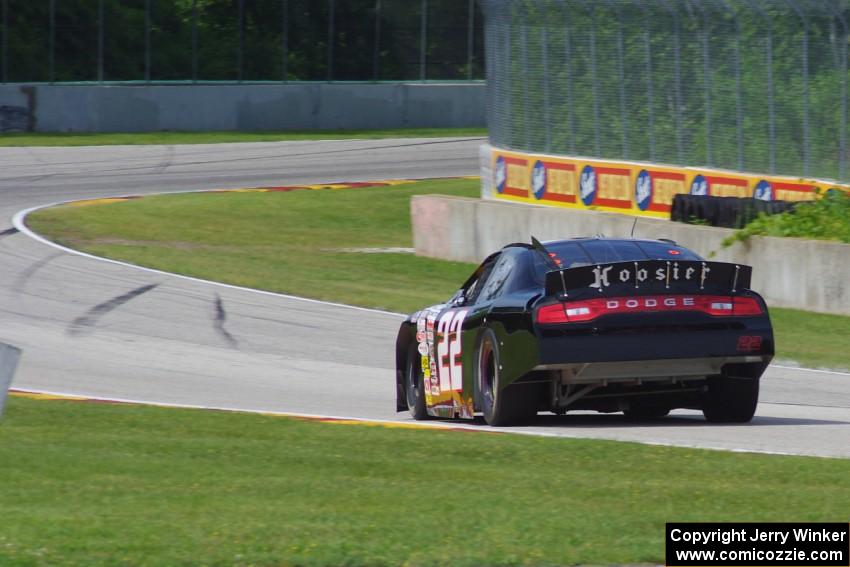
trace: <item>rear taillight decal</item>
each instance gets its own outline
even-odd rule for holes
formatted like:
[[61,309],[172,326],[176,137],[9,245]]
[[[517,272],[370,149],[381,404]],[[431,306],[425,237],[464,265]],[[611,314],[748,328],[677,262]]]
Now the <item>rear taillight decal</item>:
[[758,315],[763,313],[760,303],[754,297],[738,296],[706,296],[668,295],[666,296],[650,296],[603,298],[563,302],[541,306],[536,312],[536,322],[541,325],[591,321],[601,316],[612,314],[688,311],[702,312],[714,316],[737,316]]

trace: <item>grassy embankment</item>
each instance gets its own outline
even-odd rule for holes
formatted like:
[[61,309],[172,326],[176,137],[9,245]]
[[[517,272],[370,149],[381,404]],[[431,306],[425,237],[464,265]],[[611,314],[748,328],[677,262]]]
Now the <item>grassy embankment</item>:
[[418,129],[368,130],[288,131],[243,131],[197,132],[167,131],[127,133],[3,133],[0,137],[0,147],[9,146],[87,146],[110,145],[174,144],[198,144],[244,142],[260,142],[339,139],[367,139],[421,137],[441,137],[456,136],[471,137],[486,136],[487,131],[483,128],[424,128]]
[[627,443],[330,424],[246,414],[57,401],[36,401],[12,396],[0,430],[0,565],[546,565],[662,563],[665,521],[844,521],[850,505],[850,461],[645,446]]
[[[478,195],[478,181],[464,179],[428,181],[388,188],[368,188],[337,191],[324,190],[281,193],[225,193],[158,196],[124,202],[82,207],[61,207],[38,212],[28,221],[38,231],[71,247],[168,271],[245,286],[395,311],[406,312],[446,299],[469,274],[473,265],[428,259],[400,253],[363,253],[344,250],[352,248],[411,247],[409,201],[412,195],[432,193],[466,196]],[[850,317],[772,308],[779,357],[810,366],[850,368]]]

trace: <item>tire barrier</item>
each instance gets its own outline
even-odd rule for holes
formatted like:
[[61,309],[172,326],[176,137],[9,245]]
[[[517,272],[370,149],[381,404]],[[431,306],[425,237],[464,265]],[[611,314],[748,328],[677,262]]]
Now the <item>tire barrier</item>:
[[0,342],[0,417],[2,417],[6,398],[16,368],[19,360],[21,351],[17,348]]
[[768,201],[752,198],[724,197],[678,194],[673,197],[670,220],[691,224],[704,224],[710,226],[741,229],[761,214],[773,215],[793,210],[797,203],[786,201]]

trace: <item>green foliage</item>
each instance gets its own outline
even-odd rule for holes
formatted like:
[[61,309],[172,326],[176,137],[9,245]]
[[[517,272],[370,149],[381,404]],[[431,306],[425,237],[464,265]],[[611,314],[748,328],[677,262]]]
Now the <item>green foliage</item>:
[[723,241],[723,246],[729,246],[737,242],[743,242],[752,236],[764,236],[793,237],[822,240],[835,240],[850,244],[850,194],[839,191],[830,191],[817,201],[801,203],[789,212],[773,215],[761,215],[730,237]]
[[11,397],[0,431],[0,565],[158,566],[162,565],[349,566],[456,566],[662,564],[664,556],[664,526],[667,521],[834,521],[850,510],[850,460],[735,453],[601,441],[316,423],[260,415],[56,401],[39,401]]
[[[419,79],[421,3],[404,0],[382,0],[380,16],[375,12],[376,0],[335,0],[332,21],[329,1],[310,0],[244,0],[240,21],[239,0],[125,0],[103,2],[103,78],[107,81],[144,81],[147,62],[146,6],[150,4],[150,79],[156,81],[200,80],[205,81],[402,80]],[[98,81],[99,0],[63,0],[55,3],[55,20],[53,81]],[[21,83],[51,80],[50,1],[8,0],[8,51],[4,66],[8,80]],[[426,77],[432,79],[467,79],[468,66],[467,36],[468,24],[468,1],[429,0],[426,38]],[[475,13],[472,78],[479,79],[483,77],[483,20],[479,11]]]

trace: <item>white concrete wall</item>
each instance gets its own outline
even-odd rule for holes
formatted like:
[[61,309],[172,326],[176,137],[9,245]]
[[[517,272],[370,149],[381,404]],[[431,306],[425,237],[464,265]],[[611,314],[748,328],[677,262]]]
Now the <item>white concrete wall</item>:
[[32,116],[35,131],[45,132],[133,132],[167,130],[203,131],[216,130],[374,129],[416,127],[482,127],[486,126],[485,107],[485,85],[480,83],[289,83],[270,85],[155,85],[143,86],[77,85],[0,85],[0,107],[26,109]]
[[0,417],[2,417],[6,398],[20,355],[20,350],[4,343],[0,343]]
[[602,234],[609,237],[628,237],[634,228],[634,236],[642,238],[669,238],[711,260],[735,262],[753,266],[753,289],[763,294],[770,305],[850,315],[850,244],[789,238],[755,237],[727,248],[722,248],[721,241],[736,231],[729,229],[690,225],[659,219],[641,218],[613,213],[586,211],[445,196],[426,195],[414,197],[411,204],[414,245],[418,255],[458,261],[479,262],[488,254],[511,242],[530,242],[531,235],[547,240]]

